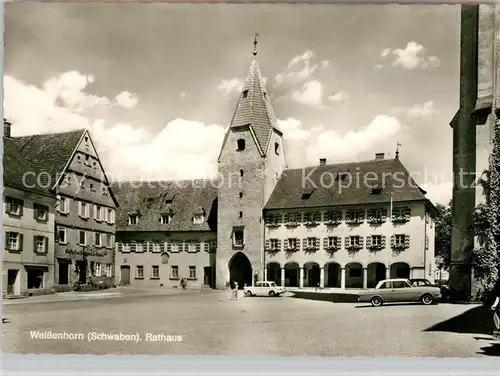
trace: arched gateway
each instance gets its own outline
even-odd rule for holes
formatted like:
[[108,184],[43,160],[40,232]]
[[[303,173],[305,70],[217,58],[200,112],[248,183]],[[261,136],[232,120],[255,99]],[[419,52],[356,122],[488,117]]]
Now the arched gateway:
[[252,267],[250,262],[246,255],[241,252],[237,252],[228,263],[230,278],[231,287],[233,287],[235,282],[238,283],[239,288],[242,289],[245,284],[249,286],[252,285]]

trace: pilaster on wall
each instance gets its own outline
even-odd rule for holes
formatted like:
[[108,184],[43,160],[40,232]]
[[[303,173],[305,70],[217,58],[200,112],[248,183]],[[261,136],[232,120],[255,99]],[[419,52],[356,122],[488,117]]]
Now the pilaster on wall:
[[461,18],[461,38],[460,45],[461,49],[460,64],[460,107],[453,129],[453,171],[454,175],[452,221],[452,246],[450,258],[450,298],[457,301],[470,301],[471,287],[471,271],[470,256],[474,245],[473,218],[475,202],[476,140],[476,121],[473,115],[476,105],[478,82],[478,35],[479,5],[462,5]]

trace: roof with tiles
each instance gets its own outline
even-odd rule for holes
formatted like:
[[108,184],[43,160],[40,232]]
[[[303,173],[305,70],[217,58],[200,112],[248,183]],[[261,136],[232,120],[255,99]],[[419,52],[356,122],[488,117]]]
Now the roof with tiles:
[[39,134],[13,138],[13,139],[20,151],[29,163],[40,176],[42,183],[45,185],[51,184],[51,188],[56,183],[59,176],[64,170],[73,153],[86,130],[84,129],[78,129],[70,132]]
[[5,186],[46,195],[51,195],[47,189],[45,189],[43,184],[38,184],[35,174],[30,174],[35,170],[24,157],[13,138],[5,137],[3,139],[4,152],[3,157],[3,182]]
[[[322,207],[327,206],[364,205],[390,202],[392,193],[394,202],[426,201],[432,206],[430,202],[425,196],[426,192],[419,187],[410,175],[399,159],[382,159],[369,161],[337,164],[285,170],[279,180],[264,209],[284,209]],[[340,177],[343,173],[345,177],[343,181]]]
[[254,52],[254,56],[251,63],[242,91],[229,127],[228,132],[231,128],[249,125],[255,135],[256,140],[264,154],[266,154],[272,131],[275,129],[281,132],[278,127],[275,113],[267,95],[260,70],[256,58],[256,52]]
[[[116,214],[116,221],[117,231],[176,231],[180,232],[199,231],[216,231],[217,217],[217,182],[213,180],[182,180],[184,181],[124,182],[114,182],[111,187],[119,204],[119,208]],[[204,223],[195,224],[193,220],[194,215],[205,213]],[[129,226],[128,219],[130,214],[138,214],[138,223]],[[171,216],[168,224],[161,224],[161,216],[166,214]]]

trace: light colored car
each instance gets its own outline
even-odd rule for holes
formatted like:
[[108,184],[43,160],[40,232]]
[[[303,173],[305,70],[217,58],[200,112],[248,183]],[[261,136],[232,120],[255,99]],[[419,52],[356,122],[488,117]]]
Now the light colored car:
[[273,281],[257,281],[254,286],[250,286],[245,289],[245,296],[269,296],[271,297],[278,296],[285,293],[285,289],[279,286]]
[[375,288],[363,291],[359,294],[358,301],[361,302],[369,302],[374,306],[380,306],[385,303],[406,302],[415,302],[419,301],[426,305],[430,305],[435,301],[441,298],[441,291],[439,287],[431,286],[413,286],[408,279],[389,279],[380,281]]

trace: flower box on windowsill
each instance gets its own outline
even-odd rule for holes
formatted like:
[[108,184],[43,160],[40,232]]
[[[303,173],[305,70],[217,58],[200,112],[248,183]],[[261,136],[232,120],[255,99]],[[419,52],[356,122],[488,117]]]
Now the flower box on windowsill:
[[385,222],[386,220],[386,218],[382,217],[380,218],[374,217],[370,217],[367,219],[368,223],[373,224],[381,224]]
[[353,251],[352,252],[361,250],[363,247],[359,245],[350,245],[352,246],[348,246],[345,248],[349,251]]
[[363,219],[347,219],[346,222],[347,224],[352,225],[359,225],[363,223],[364,223],[365,220]]
[[280,251],[282,249],[276,248],[270,248],[266,249],[267,252],[272,253],[276,253]]
[[373,245],[367,248],[369,249],[369,250],[373,252],[379,251],[383,249],[384,247],[381,245]]
[[150,277],[150,280],[160,280],[160,277]]
[[305,222],[304,225],[307,227],[314,227],[318,226],[318,222],[314,221],[307,221],[309,222]]
[[191,281],[195,281],[198,279],[196,278],[187,278],[187,280]]
[[393,245],[391,248],[395,250],[401,251],[408,248],[410,248],[405,245],[401,244],[402,245]]
[[285,225],[285,226],[290,228],[293,227],[297,227],[301,224],[297,222],[287,222]]
[[285,251],[288,252],[297,252],[298,250],[298,248],[286,248]]
[[402,217],[393,217],[392,220],[393,223],[405,223],[410,221],[410,216],[404,216]]
[[314,252],[318,250],[318,248],[316,247],[306,247],[304,250],[307,252]]
[[169,280],[180,280],[180,278],[176,277],[170,277]]
[[144,277],[135,277],[136,280],[144,280]]
[[338,226],[343,222],[340,220],[329,220],[331,221],[326,221],[323,223],[327,226]]
[[269,228],[277,228],[281,226],[281,223],[268,223],[265,225]]
[[337,251],[341,248],[339,247],[332,246],[330,247],[326,247],[325,250],[327,252],[332,253]]

